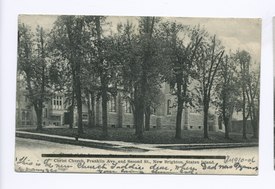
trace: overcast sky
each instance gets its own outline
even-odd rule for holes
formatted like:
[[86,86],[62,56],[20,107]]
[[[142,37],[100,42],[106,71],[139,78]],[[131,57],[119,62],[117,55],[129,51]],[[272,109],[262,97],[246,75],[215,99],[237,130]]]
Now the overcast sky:
[[[218,39],[222,40],[222,45],[226,47],[227,50],[231,49],[233,52],[238,49],[248,51],[252,55],[253,61],[260,62],[261,35],[261,23],[260,19],[241,19],[233,18],[229,19],[219,18],[184,18],[168,17],[167,19],[172,20],[176,19],[177,22],[185,25],[189,25],[194,26],[199,24],[205,28],[212,35],[216,34]],[[50,29],[53,25],[54,21],[56,20],[57,16],[35,15],[19,15],[19,21],[28,25],[34,28],[38,25],[42,26],[46,29]],[[112,22],[114,28],[118,22],[124,22],[128,19],[132,20],[134,23],[138,23],[136,17],[108,17]]]

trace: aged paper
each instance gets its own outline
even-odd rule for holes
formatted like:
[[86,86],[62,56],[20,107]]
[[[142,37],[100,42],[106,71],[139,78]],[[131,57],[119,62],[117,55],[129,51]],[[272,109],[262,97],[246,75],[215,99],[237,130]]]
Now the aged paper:
[[258,175],[258,148],[259,114],[261,23],[260,19],[216,18],[133,17],[58,15],[20,15],[18,25],[18,59],[17,82],[15,170],[19,172],[55,172],[145,174],[213,174]]
[[[274,58],[275,54],[275,46],[274,48],[275,40],[275,17],[273,17],[273,99],[275,99],[275,87],[274,89],[275,82],[274,84],[275,78],[275,56]],[[274,116],[275,114],[275,110],[274,112],[275,106],[275,100],[273,106],[273,112],[274,110],[273,115],[273,149],[275,149],[275,116]],[[274,162],[274,170],[275,168],[275,150],[274,150],[273,154]]]

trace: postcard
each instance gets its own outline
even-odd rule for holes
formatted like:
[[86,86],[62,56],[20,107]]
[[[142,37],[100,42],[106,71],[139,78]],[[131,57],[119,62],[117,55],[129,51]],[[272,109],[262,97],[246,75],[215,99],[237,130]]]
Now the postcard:
[[16,140],[15,171],[20,172],[59,172],[129,174],[211,174],[258,175],[258,155],[260,83],[261,37],[261,20],[249,18],[213,18],[104,16],[85,15],[18,15],[17,88],[16,111]]

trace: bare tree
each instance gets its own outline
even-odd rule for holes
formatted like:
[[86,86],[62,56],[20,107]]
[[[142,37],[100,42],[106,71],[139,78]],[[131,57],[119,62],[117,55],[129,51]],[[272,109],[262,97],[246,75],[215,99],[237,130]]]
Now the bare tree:
[[208,114],[212,95],[212,91],[215,81],[217,72],[222,61],[224,55],[224,51],[222,45],[221,47],[220,41],[217,40],[215,34],[214,36],[210,38],[210,41],[204,44],[200,50],[200,54],[198,57],[198,70],[200,77],[202,98],[204,118],[203,122],[204,128],[204,138],[208,138]]
[[240,78],[241,91],[242,95],[241,102],[242,106],[241,107],[243,118],[243,138],[246,139],[247,139],[247,119],[248,119],[250,115],[250,111],[248,109],[248,101],[247,97],[248,97],[247,93],[249,80],[249,73],[251,58],[250,54],[246,51],[242,50],[244,51],[237,51],[235,55],[235,61],[239,66],[240,70],[240,74],[239,78]]
[[229,140],[229,128],[231,123],[232,115],[236,105],[238,96],[239,89],[236,66],[235,62],[233,61],[233,57],[231,56],[226,55],[221,64],[220,71],[218,75],[219,79],[220,78],[218,82],[216,87],[217,95],[218,98],[217,105],[220,111],[225,128],[225,138]]
[[253,138],[258,138],[258,133],[259,115],[259,87],[260,81],[259,74],[254,71],[249,74],[248,84],[246,92],[247,95],[248,109],[251,120],[251,124],[253,129]]
[[[188,105],[193,105],[192,100],[192,94],[189,88],[190,83],[191,83],[195,76],[195,67],[194,60],[197,55],[199,47],[205,34],[203,30],[198,27],[191,28],[191,29],[180,24],[172,23],[167,22],[162,25],[164,34],[164,38],[166,39],[169,48],[169,55],[171,62],[172,74],[167,74],[166,76],[167,80],[170,84],[171,89],[173,92],[172,94],[176,95],[177,99],[177,106],[176,127],[176,131],[175,138],[180,139],[182,134],[181,122],[183,109],[188,107]],[[183,40],[179,36],[185,35],[185,37],[189,36],[189,42],[185,45]]]

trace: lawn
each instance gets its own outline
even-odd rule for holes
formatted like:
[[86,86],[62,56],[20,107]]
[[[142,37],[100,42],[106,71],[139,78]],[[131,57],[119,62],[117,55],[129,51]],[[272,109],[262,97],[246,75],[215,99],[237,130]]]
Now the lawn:
[[[244,143],[258,142],[258,140],[253,138],[248,133],[248,139],[246,140],[242,139],[242,134],[238,133],[230,133],[230,139],[224,139],[224,133],[218,132],[209,132],[209,139],[203,139],[203,131],[198,131],[182,130],[182,139],[175,139],[174,134],[175,136],[175,130],[161,129],[153,129],[149,131],[144,131],[144,137],[140,140],[136,137],[134,129],[126,128],[108,128],[108,138],[104,140],[101,136],[102,132],[102,128],[98,127],[94,128],[84,128],[84,134],[78,137],[89,139],[103,140],[114,141],[121,141],[138,143],[157,144],[184,144],[207,143],[233,143],[237,142]],[[66,128],[45,128],[41,131],[39,133],[51,134],[65,136],[73,136],[73,137],[77,136],[77,128],[72,129]],[[33,132],[37,133],[36,129],[29,129],[25,131]]]

